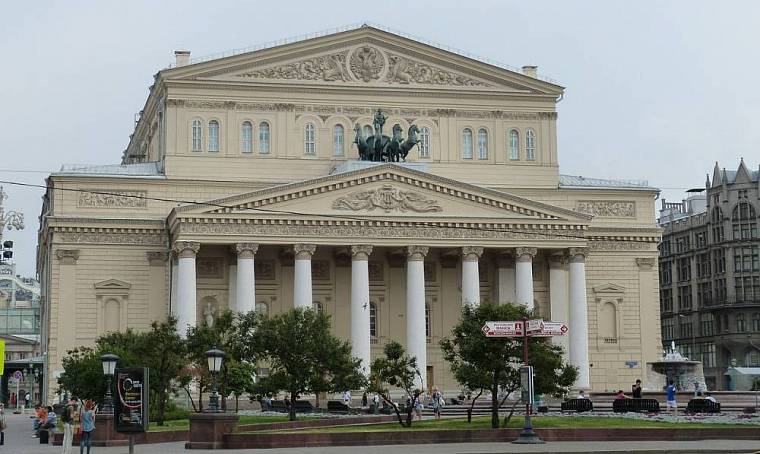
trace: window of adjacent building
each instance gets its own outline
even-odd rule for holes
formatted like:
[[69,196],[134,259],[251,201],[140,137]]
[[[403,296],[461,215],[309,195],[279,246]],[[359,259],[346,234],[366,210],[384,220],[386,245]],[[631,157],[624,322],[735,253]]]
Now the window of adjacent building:
[[199,118],[192,121],[192,151],[202,151],[202,122]]
[[678,306],[679,310],[690,310],[692,307],[692,302],[691,285],[686,285],[678,288]]
[[703,282],[698,284],[698,290],[697,294],[698,298],[698,307],[703,308],[712,305],[712,282]]
[[673,306],[672,289],[662,289],[661,292],[662,312],[670,312],[673,310]]
[[530,129],[526,131],[525,138],[525,150],[526,160],[532,161],[535,160],[535,133]]
[[679,333],[681,338],[687,338],[692,337],[692,322],[690,321],[686,321],[688,322],[683,322],[679,324]]
[[695,237],[696,247],[701,248],[699,247],[703,247],[707,245],[707,232],[705,231],[700,231],[695,233]]
[[726,270],[725,261],[725,252],[720,249],[713,251],[713,269],[716,274],[724,274]]
[[473,155],[473,134],[471,129],[467,128],[462,131],[462,159],[472,159]]
[[715,282],[715,302],[720,303],[725,302],[727,293],[726,290],[726,279],[717,279]]
[[757,313],[753,313],[752,320],[752,330],[758,332],[756,331],[760,331],[760,313],[755,312]]
[[316,152],[315,129],[315,125],[312,123],[307,123],[304,128],[304,154],[309,155],[314,155]]
[[478,154],[478,159],[488,159],[488,134],[486,130],[482,128],[478,130],[477,140]]
[[680,253],[685,252],[687,252],[690,248],[690,243],[688,235],[684,235],[677,238],[676,239],[676,252]]
[[711,368],[716,366],[716,348],[714,343],[704,343],[700,345],[701,353],[701,358],[704,368]]
[[662,262],[660,273],[661,275],[661,285],[670,285],[672,282],[672,262]]
[[662,320],[662,335],[664,340],[672,340],[674,337],[675,326],[673,318],[666,318]]
[[678,259],[678,281],[680,282],[687,281],[691,279],[691,266],[689,257],[688,257]]
[[219,122],[215,120],[210,120],[208,127],[209,134],[208,143],[208,152],[218,152],[220,148],[219,141],[220,127]]
[[710,276],[711,272],[711,261],[709,253],[705,253],[697,255],[697,277],[701,278],[705,278]]
[[755,272],[760,271],[760,247],[756,246],[746,246],[742,247],[734,247],[734,271],[738,273],[745,272]]
[[344,146],[345,142],[344,127],[341,125],[335,125],[333,128],[333,152],[334,156],[342,156],[345,154],[345,150]]
[[737,332],[745,332],[746,330],[745,315],[741,313],[736,315],[735,319],[736,323],[736,328]]
[[513,129],[509,131],[508,142],[508,152],[510,160],[519,160],[520,156],[519,155],[519,132]]
[[701,336],[711,336],[715,334],[715,326],[714,315],[711,313],[701,313],[700,316],[700,320]]
[[760,366],[760,352],[756,349],[750,349],[745,355],[745,367],[755,367]]
[[431,336],[431,310],[429,304],[425,304],[425,323],[426,337],[430,338]]
[[259,154],[270,154],[270,126],[268,122],[262,122],[259,126]]
[[659,246],[662,255],[670,255],[671,253],[671,244],[670,240],[663,240]]
[[251,122],[245,120],[241,127],[241,153],[253,153],[253,126]]
[[377,307],[375,303],[370,303],[369,309],[370,311],[369,317],[370,323],[370,335],[373,337],[377,337],[378,333],[377,326]]
[[760,301],[760,276],[741,276],[739,277],[735,277],[734,281],[735,287],[735,297],[737,302],[755,303]]
[[419,145],[419,153],[421,158],[430,158],[430,128],[426,127],[422,127],[420,131],[419,140],[420,140]]
[[757,216],[754,208],[749,202],[740,202],[734,209],[732,214],[733,236],[733,240],[744,239],[757,238]]

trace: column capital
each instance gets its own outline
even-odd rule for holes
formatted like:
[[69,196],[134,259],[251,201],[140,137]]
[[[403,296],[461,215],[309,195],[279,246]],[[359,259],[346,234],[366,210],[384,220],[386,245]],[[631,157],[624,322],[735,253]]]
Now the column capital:
[[515,250],[515,254],[517,258],[517,261],[526,262],[532,261],[536,256],[538,252],[537,248],[533,247],[516,247]]
[[647,257],[645,258],[636,258],[636,263],[640,270],[645,271],[651,270],[656,264],[656,258],[652,257]]
[[568,263],[569,259],[569,255],[564,251],[558,251],[560,252],[555,252],[549,255],[549,263],[550,269],[561,269]]
[[406,247],[407,256],[408,261],[423,261],[429,250],[429,247],[425,246],[414,245]]
[[240,259],[253,259],[258,250],[260,244],[257,243],[236,243],[234,247],[235,252]]
[[577,248],[569,248],[568,252],[569,254],[571,264],[572,263],[580,263],[585,262],[586,257],[587,257],[589,252],[589,248],[585,247],[579,247]]
[[149,251],[145,254],[150,266],[159,266],[164,264],[168,260],[170,255],[168,251]]
[[297,243],[293,245],[293,249],[295,256],[294,258],[297,260],[310,260],[312,256],[316,250],[316,245],[307,243]]
[[173,246],[173,251],[177,254],[179,258],[185,258],[190,257],[194,258],[198,252],[200,248],[200,243],[192,241],[176,241]]
[[56,257],[60,260],[62,264],[76,264],[80,254],[80,250],[58,249],[56,252]]
[[465,261],[472,261],[477,262],[482,255],[484,251],[484,247],[472,246],[465,246],[461,248],[462,260]]
[[373,245],[351,245],[351,252],[352,260],[364,260],[364,261],[368,260],[373,250]]

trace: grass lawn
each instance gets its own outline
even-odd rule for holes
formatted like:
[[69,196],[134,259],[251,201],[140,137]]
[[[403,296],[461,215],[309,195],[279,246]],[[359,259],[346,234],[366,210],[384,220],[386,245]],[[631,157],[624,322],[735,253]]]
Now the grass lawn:
[[[694,422],[672,422],[609,417],[575,417],[537,416],[532,418],[533,428],[624,428],[628,429],[645,428],[687,428],[691,429],[706,428],[718,428],[747,427],[747,425]],[[340,426],[312,429],[300,429],[299,432],[379,432],[403,430],[452,430],[467,429],[478,430],[491,428],[491,421],[489,415],[488,416],[474,417],[472,423],[467,423],[465,419],[452,419],[415,421],[410,429],[402,428],[398,422],[366,425]],[[509,428],[522,428],[524,419],[521,415],[516,415],[510,420]],[[282,430],[278,431],[267,431],[268,433],[279,432],[286,432],[291,430]]]
[[[239,425],[257,424],[283,422],[288,422],[288,415],[275,416],[240,415]],[[181,419],[179,420],[165,421],[163,426],[159,426],[154,422],[151,421],[149,431],[152,432],[183,430],[189,430],[189,419]],[[317,418],[311,417],[299,416],[296,421],[312,420]]]

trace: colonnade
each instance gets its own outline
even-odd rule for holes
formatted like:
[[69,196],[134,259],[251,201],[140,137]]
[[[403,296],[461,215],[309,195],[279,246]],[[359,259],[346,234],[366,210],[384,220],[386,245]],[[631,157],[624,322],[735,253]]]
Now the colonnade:
[[[586,248],[571,248],[550,254],[550,295],[552,319],[569,323],[569,339],[556,340],[567,348],[569,362],[579,368],[578,388],[589,388],[588,331],[585,265]],[[407,352],[417,358],[417,364],[424,377],[427,366],[427,342],[425,324],[425,258],[430,250],[426,245],[406,246],[406,316]],[[373,251],[373,245],[351,245],[351,293],[350,310],[352,355],[360,359],[364,372],[369,374],[371,337],[370,332],[369,258]],[[177,261],[173,268],[172,291],[172,310],[178,321],[178,330],[184,337],[188,328],[196,325],[196,274],[195,259],[201,245],[197,242],[177,241],[174,246]],[[501,254],[497,261],[499,302],[514,301],[525,306],[530,310],[534,309],[533,280],[533,261],[539,250],[534,247],[518,247],[506,254]],[[255,255],[260,245],[253,243],[237,243],[233,249],[237,255],[234,282],[235,295],[230,298],[230,309],[240,312],[255,310]],[[293,245],[294,261],[294,308],[312,308],[312,289],[311,260],[317,248],[314,244],[301,243]],[[466,246],[460,249],[462,270],[461,276],[462,304],[478,305],[480,301],[479,261],[484,251],[484,247]]]

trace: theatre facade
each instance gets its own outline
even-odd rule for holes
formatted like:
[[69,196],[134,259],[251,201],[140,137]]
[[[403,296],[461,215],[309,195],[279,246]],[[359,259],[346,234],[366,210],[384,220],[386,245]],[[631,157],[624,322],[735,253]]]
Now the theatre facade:
[[[459,391],[438,346],[458,319],[461,305],[514,302],[534,309],[538,318],[568,322],[569,336],[553,340],[565,347],[568,360],[581,369],[577,387],[600,391],[625,388],[643,373],[645,362],[659,358],[660,346],[657,257],[660,234],[653,215],[657,190],[644,183],[560,175],[556,134],[556,106],[565,89],[538,77],[535,66],[513,71],[373,27],[363,27],[195,63],[187,52],[176,52],[176,64],[159,72],[119,165],[67,166],[49,176],[41,219],[38,267],[42,283],[43,333],[48,398],[52,399],[66,350],[93,342],[102,333],[130,328],[146,330],[152,321],[176,315],[183,334],[189,326],[211,322],[221,310],[277,314],[294,307],[312,308],[330,314],[335,334],[350,341],[355,355],[367,365],[391,339],[401,342],[419,361],[426,386]],[[383,143],[414,144],[403,161],[387,162],[371,153]]]

